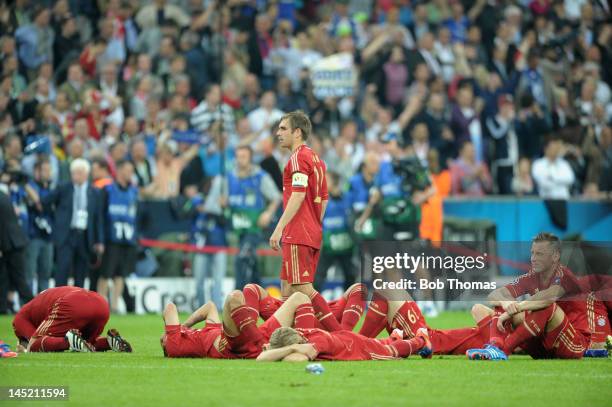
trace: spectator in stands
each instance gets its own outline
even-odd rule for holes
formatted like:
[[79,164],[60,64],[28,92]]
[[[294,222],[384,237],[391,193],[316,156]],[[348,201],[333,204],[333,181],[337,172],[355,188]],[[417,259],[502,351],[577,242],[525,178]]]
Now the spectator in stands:
[[208,131],[214,121],[221,121],[223,124],[224,131],[234,132],[234,113],[232,108],[228,105],[221,102],[221,90],[219,84],[211,84],[207,90],[205,98],[191,113],[191,126],[195,129],[201,132]]
[[179,182],[181,173],[184,168],[198,152],[198,145],[193,145],[186,151],[179,155],[178,152],[178,146],[175,141],[171,140],[165,142],[158,147],[156,166],[156,173],[151,184],[142,189],[145,195],[159,199],[166,199],[175,197],[179,194],[180,188]]
[[514,122],[515,114],[513,100],[511,95],[500,95],[497,103],[499,111],[495,116],[486,118],[485,122],[488,133],[493,138],[495,151],[494,155],[493,168],[498,193],[504,195],[512,193],[512,182],[514,175],[514,168],[517,166],[519,153],[517,136],[514,127]]
[[457,102],[452,108],[450,126],[454,134],[457,143],[460,144],[470,141],[475,151],[475,159],[477,163],[483,162],[485,151],[484,141],[481,122],[479,116],[479,112],[474,99],[473,87],[469,82],[464,82],[459,85],[456,97]]
[[102,157],[94,157],[91,161],[91,176],[93,188],[94,187],[101,190],[108,185],[110,185],[113,181],[107,160]]
[[542,137],[549,132],[549,127],[544,114],[538,104],[530,94],[523,94],[519,99],[519,110],[517,115],[516,130],[519,146],[520,155],[527,157],[533,160],[541,156],[542,148]]
[[130,151],[130,155],[134,169],[134,174],[137,181],[136,185],[141,188],[146,187],[152,183],[156,173],[155,161],[151,159],[147,156],[147,149],[146,144],[143,138],[134,138],[132,141]]
[[524,157],[519,160],[518,167],[517,171],[512,181],[512,189],[513,193],[519,196],[530,195],[534,195],[536,191],[535,192],[535,187],[534,182],[531,175],[531,161],[527,158]]
[[476,197],[482,196],[491,191],[492,187],[492,180],[485,162],[477,162],[475,148],[471,141],[467,141],[461,146],[458,159],[453,162],[449,168],[451,175],[451,190],[453,195],[463,195]]
[[66,93],[71,104],[74,108],[75,111],[80,110],[80,104],[85,88],[85,80],[82,68],[78,63],[73,63],[68,68],[67,79],[65,83],[61,85],[59,90]]
[[248,114],[248,118],[251,130],[259,135],[258,139],[254,140],[256,146],[262,139],[270,136],[269,130],[272,124],[277,121],[283,116],[284,112],[276,108],[276,98],[273,91],[267,91],[262,94],[260,101],[260,107],[252,111]]
[[575,180],[575,175],[567,161],[561,156],[561,152],[563,145],[559,139],[552,138],[546,143],[544,157],[535,160],[532,167],[532,175],[534,180],[540,197],[547,199],[569,199],[570,195],[570,189]]
[[33,10],[32,17],[32,24],[24,25],[17,29],[15,33],[16,42],[19,46],[18,53],[21,61],[27,69],[28,77],[32,79],[41,64],[45,62],[53,62],[53,45],[54,33],[52,29],[49,25],[50,19],[50,12],[46,7],[39,5]]
[[62,254],[57,258],[57,267],[55,279],[55,286],[64,286],[68,284],[68,278],[71,270],[74,274],[74,286],[83,287],[85,279],[89,273],[90,252],[99,256],[103,254],[104,250],[102,206],[98,192],[89,183],[90,164],[86,160],[79,158],[70,163],[71,182],[63,184],[42,200],[45,207],[53,211],[54,215],[54,222],[52,232],[53,239],[57,252]]

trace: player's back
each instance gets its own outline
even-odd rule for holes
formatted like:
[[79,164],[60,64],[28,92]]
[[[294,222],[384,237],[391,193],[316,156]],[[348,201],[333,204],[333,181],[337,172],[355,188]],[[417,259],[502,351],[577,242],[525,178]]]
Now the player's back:
[[79,287],[64,286],[47,289],[40,293],[32,300],[23,306],[19,312],[21,314],[25,316],[33,325],[38,326],[50,314],[54,304],[60,299],[71,293],[80,292],[87,292],[89,291]]
[[316,359],[327,360],[363,360],[368,359],[367,349],[363,346],[363,342],[368,339],[354,332],[345,330],[341,331],[330,332],[320,329],[315,328],[313,329],[304,329],[298,330],[307,340],[309,343],[313,344],[319,353]]
[[291,156],[285,168],[283,178],[283,204],[285,209],[292,192],[305,192],[305,198],[297,213],[284,229],[282,242],[292,244],[306,245],[317,249],[320,248],[322,237],[322,225],[321,221],[322,201],[328,200],[326,177],[326,165],[311,148],[302,144]]

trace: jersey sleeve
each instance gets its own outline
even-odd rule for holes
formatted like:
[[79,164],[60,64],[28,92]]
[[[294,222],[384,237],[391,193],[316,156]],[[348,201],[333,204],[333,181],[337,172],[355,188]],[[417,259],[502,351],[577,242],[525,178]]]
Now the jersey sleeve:
[[330,354],[332,351],[332,345],[330,340],[328,340],[327,335],[318,333],[310,334],[307,340],[315,349],[318,355],[321,354]]
[[530,292],[531,287],[532,289],[534,275],[532,273],[528,273],[521,276],[511,283],[510,283],[505,286],[509,291],[513,297],[517,298]]
[[323,167],[324,171],[323,172],[322,186],[321,191],[321,199],[324,200],[328,200],[329,198],[327,184],[327,179],[325,175],[325,167]]
[[305,192],[308,186],[309,181],[313,174],[313,164],[312,157],[306,154],[305,154],[303,150],[292,156],[289,163],[291,175],[291,185],[292,191],[299,192]]
[[553,284],[559,284],[563,288],[565,292],[565,296],[580,293],[580,285],[578,280],[576,276],[569,270],[565,268],[561,277],[557,277],[553,280]]

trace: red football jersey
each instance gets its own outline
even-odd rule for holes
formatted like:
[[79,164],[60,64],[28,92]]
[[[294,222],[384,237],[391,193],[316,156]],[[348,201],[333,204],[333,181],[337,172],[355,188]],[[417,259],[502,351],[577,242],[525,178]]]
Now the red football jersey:
[[[533,295],[554,285],[560,285],[565,291],[565,297],[574,298],[581,293],[581,288],[577,277],[566,267],[561,266],[551,277],[549,281],[545,282],[540,281],[539,274],[531,271],[521,276],[516,280],[505,286],[515,298],[526,294]],[[581,332],[587,340],[590,338],[590,331],[588,326],[586,300],[566,300],[562,299],[557,300],[557,304],[561,307],[576,330]]]
[[[69,286],[62,286],[60,287],[50,288],[40,293],[32,300],[23,306],[18,313],[18,315],[22,316],[37,328],[50,314],[54,304],[63,297],[71,293],[79,291],[90,293],[91,292],[82,288]],[[92,292],[91,291],[92,295],[98,295]]]
[[306,192],[305,198],[297,213],[284,229],[282,239],[282,243],[305,245],[318,249],[320,248],[322,239],[322,224],[321,220],[322,202],[328,199],[328,195],[326,179],[326,165],[311,148],[303,144],[292,154],[284,170],[283,179],[283,205],[285,209],[292,192]]
[[397,351],[387,344],[384,344],[378,340],[373,338],[368,338],[351,331],[340,331],[330,332],[314,328],[316,329],[296,329],[309,343],[313,345],[318,353],[315,360],[341,360],[345,361],[358,360],[375,360],[398,359]]

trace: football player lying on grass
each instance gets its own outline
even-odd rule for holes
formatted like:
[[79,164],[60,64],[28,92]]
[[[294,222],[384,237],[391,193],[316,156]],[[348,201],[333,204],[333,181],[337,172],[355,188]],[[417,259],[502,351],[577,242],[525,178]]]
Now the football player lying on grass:
[[[417,304],[407,292],[397,293],[388,293],[378,290],[374,294],[369,306],[364,322],[359,332],[363,336],[374,338],[378,336],[385,328],[390,334],[395,331],[403,339],[413,339],[419,329],[424,329],[428,332],[432,345],[433,354],[458,355],[464,355],[468,349],[482,347],[489,341],[489,327],[493,311],[486,307],[478,304],[472,308],[472,315],[477,324],[477,327],[471,327],[443,330],[430,328]],[[401,297],[405,300],[387,300],[387,296],[397,299]]]
[[[340,298],[327,302],[332,314],[344,330],[352,330],[359,321],[364,311],[365,307],[366,287],[362,284],[353,284],[346,290]],[[256,284],[251,283],[246,285],[242,291],[244,296],[246,306],[257,311],[258,315],[265,321],[283,304],[282,300],[270,296],[264,288]],[[325,329],[318,318],[315,327]]]
[[109,318],[109,306],[107,301],[97,293],[77,287],[62,286],[45,290],[21,308],[13,320],[14,331],[20,343],[17,347],[17,352],[59,352],[67,350],[82,352],[91,352],[112,350],[118,352],[133,352],[130,344],[120,336],[116,329],[109,329],[105,337],[100,336]]
[[319,329],[307,329],[283,327],[274,331],[266,348],[257,358],[258,361],[288,361],[295,362],[311,360],[332,360],[347,361],[370,360],[388,360],[405,358],[420,351],[424,357],[431,357],[431,345],[426,329],[419,329],[413,339],[407,340],[399,339],[394,336],[383,339],[368,338],[350,331],[339,331],[329,332]]
[[[240,291],[233,291],[227,296],[224,306],[222,323],[217,309],[213,302],[208,302],[193,313],[184,323],[180,324],[178,311],[174,303],[170,303],[164,308],[163,316],[165,327],[165,332],[161,338],[161,345],[166,357],[220,358],[226,359],[233,358],[256,358],[274,330],[279,327],[295,325],[300,326],[313,326],[315,317],[308,297],[300,293],[295,293],[260,327],[256,326],[257,318],[252,315],[254,311],[245,306],[244,297]],[[198,329],[192,328],[201,321],[206,321],[205,327]]]

